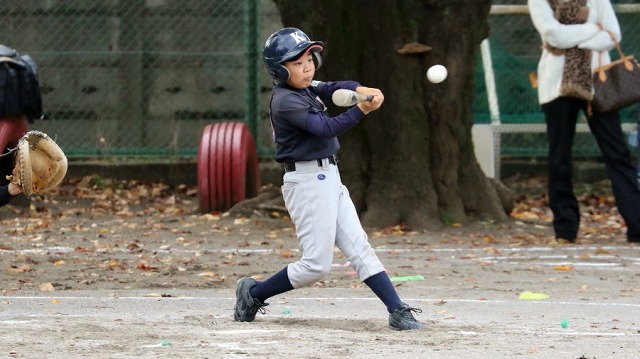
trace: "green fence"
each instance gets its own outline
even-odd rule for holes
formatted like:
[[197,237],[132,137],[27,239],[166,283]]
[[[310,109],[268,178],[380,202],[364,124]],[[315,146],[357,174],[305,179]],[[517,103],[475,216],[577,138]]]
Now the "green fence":
[[[34,58],[39,66],[44,105],[48,119],[36,121],[31,127],[46,132],[58,141],[70,158],[154,156],[165,158],[194,158],[203,126],[218,121],[245,121],[255,136],[260,156],[265,157],[273,153],[270,125],[266,113],[270,83],[257,54],[267,36],[282,25],[272,0],[3,0],[0,4],[0,26],[3,35],[2,43]],[[502,134],[500,152],[504,156],[538,156],[544,154],[545,138],[539,130],[543,120],[528,76],[535,70],[540,48],[539,39],[526,12],[525,0],[513,1],[496,1],[490,19],[491,31],[488,43],[495,77],[495,89],[501,124],[518,124],[521,130]],[[614,1],[617,5],[626,4],[627,8],[619,14],[624,36],[623,47],[630,55],[640,49],[640,13],[632,1]],[[477,94],[474,109],[476,123],[490,123],[492,118],[482,62],[479,56],[477,70]],[[576,141],[576,152],[587,156],[597,154],[597,147],[588,133],[580,133]],[[625,122],[634,123],[637,117],[631,108],[623,113]]]

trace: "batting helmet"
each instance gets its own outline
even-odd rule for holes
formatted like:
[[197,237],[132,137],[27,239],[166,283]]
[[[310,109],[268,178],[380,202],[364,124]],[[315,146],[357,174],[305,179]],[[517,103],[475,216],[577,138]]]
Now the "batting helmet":
[[317,67],[319,68],[323,62],[319,52],[323,50],[323,42],[317,41],[311,41],[307,35],[297,28],[288,27],[280,30],[270,35],[265,44],[263,51],[263,59],[268,69],[269,73],[276,84],[285,84],[289,77],[289,72],[283,64],[284,62],[296,59],[311,50],[318,63]]

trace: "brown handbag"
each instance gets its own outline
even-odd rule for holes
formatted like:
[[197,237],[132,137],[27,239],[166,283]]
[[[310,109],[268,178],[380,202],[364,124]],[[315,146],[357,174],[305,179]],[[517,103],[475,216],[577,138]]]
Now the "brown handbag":
[[[633,55],[625,56],[619,44],[611,32],[607,31],[613,40],[620,55],[620,59],[603,66],[598,66],[594,71],[594,96],[591,102],[592,108],[598,112],[607,112],[617,110],[634,104],[640,102],[640,66]],[[600,64],[601,62],[602,52],[600,55]]]

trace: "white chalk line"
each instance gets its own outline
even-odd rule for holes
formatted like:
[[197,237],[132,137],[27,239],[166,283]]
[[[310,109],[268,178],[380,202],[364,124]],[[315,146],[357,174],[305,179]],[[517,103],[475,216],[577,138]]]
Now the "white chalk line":
[[[464,260],[473,260],[496,264],[509,265],[535,265],[548,267],[561,266],[589,267],[601,270],[633,271],[636,269],[627,266],[640,266],[640,258],[632,257],[619,257],[608,255],[601,256],[599,255],[590,256],[590,258],[597,262],[574,262],[565,260],[554,262],[539,260],[546,259],[568,259],[572,257],[568,255],[553,255],[551,256],[519,256],[515,257],[503,256],[490,256],[471,258],[457,258]],[[240,249],[196,250],[184,250],[180,249],[162,250],[149,250],[159,253],[173,253],[190,254],[199,253],[204,254],[227,253],[273,253],[285,251],[296,253],[300,253],[299,249],[280,250],[274,249]],[[44,249],[8,250],[0,250],[0,254],[4,253],[21,254],[34,254],[47,255],[52,252],[57,253],[71,253],[75,249],[68,247],[52,247]],[[405,249],[376,249],[376,252],[394,253],[433,252],[438,252],[438,250],[430,249],[407,250]],[[127,252],[127,249],[115,249],[114,252]],[[468,249],[467,252],[482,251],[481,249]],[[535,252],[540,249],[532,248],[531,252]],[[463,250],[456,250],[454,252],[463,252]],[[440,252],[449,252],[449,250],[443,250]],[[334,266],[340,266],[340,264],[334,264]],[[498,249],[502,251],[508,251],[503,249]],[[610,260],[605,263],[604,260]]]
[[[571,261],[567,260],[573,257],[582,258],[582,256],[562,254],[558,255],[522,256],[511,257],[507,256],[486,256],[470,258],[460,258],[458,259],[480,261],[494,264],[511,265],[534,265],[548,267],[563,266],[586,267],[601,270],[626,271],[635,271],[628,266],[640,266],[640,257],[631,257],[627,256],[619,257],[611,255],[602,255],[598,254],[589,256],[595,262]],[[300,253],[299,248],[285,249],[254,249],[231,248],[227,249],[211,249],[199,250],[177,249],[147,249],[156,253],[204,254],[227,254],[238,253],[242,254],[253,253],[263,254],[287,251],[293,253]],[[376,248],[376,252],[385,253],[413,253],[417,252],[426,253],[455,253],[486,252],[483,248],[456,249],[452,248],[443,248],[427,249],[423,248],[413,249]],[[13,250],[0,250],[0,254],[4,253],[21,254],[35,254],[46,255],[52,253],[70,253],[76,250],[70,247],[46,247],[48,248]],[[561,249],[548,247],[516,248],[508,248],[490,247],[502,252],[511,252],[515,253],[524,252],[541,252]],[[621,249],[617,247],[582,247],[580,248],[561,248],[573,251],[581,250],[586,251]],[[115,248],[110,252],[129,252],[123,248]],[[562,261],[540,261],[555,259]],[[334,264],[335,267],[341,264]]]
[[[432,298],[404,298],[404,300],[413,302],[456,303],[485,304],[513,304],[552,305],[591,306],[616,307],[623,307],[640,308],[640,303],[618,303],[574,301],[532,300],[506,300],[462,299]],[[109,298],[115,302],[122,300],[141,301],[218,301],[222,300],[226,301],[235,302],[236,297],[192,297],[188,296],[180,297],[155,297],[133,296],[98,296],[94,297],[84,296],[62,296],[0,296],[0,301],[5,302],[11,302],[11,300],[29,300],[38,301],[55,299],[64,300],[91,301],[103,301]],[[339,301],[374,301],[378,302],[379,298],[369,297],[287,297],[287,302],[302,301],[314,301],[318,302]]]
[[245,334],[264,333],[287,332],[288,330],[283,329],[283,330],[261,329],[238,329],[236,330],[220,330],[212,331],[213,334]]
[[[566,331],[548,331],[543,333],[543,335],[550,336],[607,336],[616,337],[628,335],[623,332],[576,332],[568,330]],[[482,336],[486,334],[474,331],[447,331],[451,334],[456,334],[466,336]],[[531,330],[522,330],[521,333],[539,334],[539,332]]]
[[[619,250],[630,251],[637,251],[640,255],[640,246],[584,246],[576,245],[574,246],[532,247],[509,247],[491,246],[472,248],[398,248],[374,247],[376,252],[402,253],[425,252],[445,253],[448,252],[484,252],[488,249],[494,249],[500,252],[546,252],[569,251],[575,252],[580,251],[615,251]],[[300,252],[299,248],[280,249],[266,248],[231,248],[209,249],[192,249],[170,248],[145,248],[145,250],[160,253],[169,253],[173,252],[182,253],[268,253],[285,251],[294,252]],[[32,253],[39,254],[44,253],[48,254],[53,253],[63,253],[74,252],[76,248],[63,246],[54,246],[50,247],[46,247],[27,249],[0,249],[0,253]],[[127,248],[110,248],[107,250],[96,249],[95,253],[108,252],[130,252]]]
[[552,336],[615,336],[613,337],[620,336],[624,336],[627,334],[623,332],[612,333],[614,332],[561,332],[555,331],[557,332],[548,332],[544,333],[545,335]]

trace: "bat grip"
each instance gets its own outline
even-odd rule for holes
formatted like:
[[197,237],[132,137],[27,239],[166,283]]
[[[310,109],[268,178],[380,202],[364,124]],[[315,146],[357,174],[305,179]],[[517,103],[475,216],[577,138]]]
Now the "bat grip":
[[368,95],[365,97],[365,101],[371,102],[373,100],[373,96],[372,95]]

